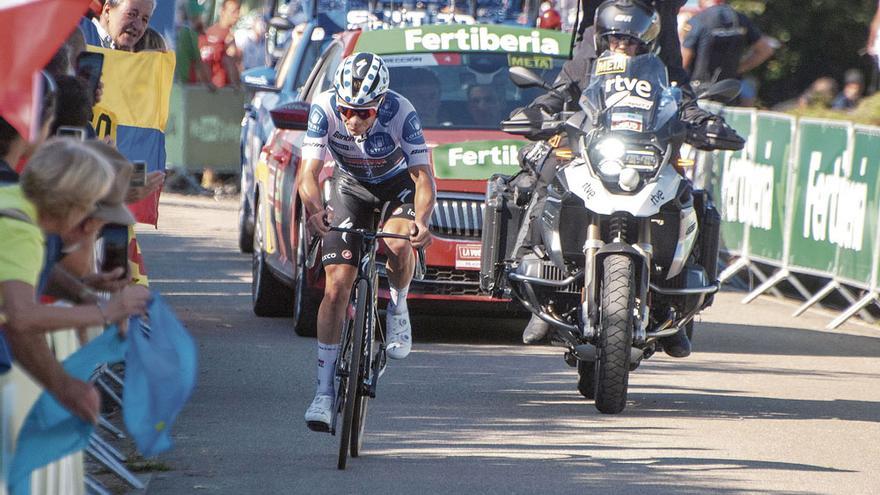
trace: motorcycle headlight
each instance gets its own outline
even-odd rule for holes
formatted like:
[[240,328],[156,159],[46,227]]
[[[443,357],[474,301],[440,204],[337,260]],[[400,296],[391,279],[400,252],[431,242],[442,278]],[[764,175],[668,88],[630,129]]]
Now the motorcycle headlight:
[[623,141],[619,139],[611,137],[603,140],[596,145],[596,148],[602,159],[613,160],[620,160],[626,153],[626,147]]

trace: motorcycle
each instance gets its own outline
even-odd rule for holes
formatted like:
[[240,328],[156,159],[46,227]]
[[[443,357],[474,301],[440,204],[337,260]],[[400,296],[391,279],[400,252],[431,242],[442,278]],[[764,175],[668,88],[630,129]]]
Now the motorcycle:
[[[512,134],[530,135],[549,130],[558,134],[539,148],[555,154],[559,162],[540,200],[535,189],[535,173],[492,177],[488,183],[484,216],[481,288],[497,297],[513,297],[552,327],[551,341],[566,348],[565,361],[579,370],[578,391],[603,413],[617,414],[626,407],[629,374],[658,349],[658,339],[673,335],[684,327],[690,337],[695,316],[710,305],[719,285],[716,279],[720,217],[708,192],[693,189],[678,163],[678,149],[687,131],[680,118],[681,90],[669,81],[666,68],[655,54],[628,57],[607,52],[595,62],[592,80],[578,101],[579,109],[535,120],[521,113],[502,123],[502,129]],[[553,88],[525,68],[511,68],[511,78],[517,86]],[[708,98],[733,99],[737,90],[725,80],[702,94]],[[535,231],[540,242],[526,243],[527,230]],[[567,141],[567,150],[558,144]]]

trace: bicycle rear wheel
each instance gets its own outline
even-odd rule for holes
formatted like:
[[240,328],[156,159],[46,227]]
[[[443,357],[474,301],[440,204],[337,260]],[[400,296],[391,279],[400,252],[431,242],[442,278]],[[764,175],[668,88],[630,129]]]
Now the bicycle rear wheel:
[[367,302],[367,280],[360,280],[355,288],[356,310],[354,324],[351,328],[351,332],[348,366],[348,374],[346,378],[346,390],[342,408],[342,426],[340,432],[340,442],[337,468],[341,470],[345,469],[352,439],[352,432],[355,425],[355,409],[361,395],[361,385],[363,378],[363,368],[362,363],[364,340],[364,323],[366,318]]

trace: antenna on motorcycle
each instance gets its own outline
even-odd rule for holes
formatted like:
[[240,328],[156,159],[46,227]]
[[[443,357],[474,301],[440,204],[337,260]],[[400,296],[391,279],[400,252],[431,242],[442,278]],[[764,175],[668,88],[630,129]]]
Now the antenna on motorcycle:
[[516,86],[524,88],[535,87],[540,87],[551,93],[552,93],[564,101],[568,99],[568,97],[551,86],[539,76],[527,68],[521,67],[511,67],[509,70],[509,78]]

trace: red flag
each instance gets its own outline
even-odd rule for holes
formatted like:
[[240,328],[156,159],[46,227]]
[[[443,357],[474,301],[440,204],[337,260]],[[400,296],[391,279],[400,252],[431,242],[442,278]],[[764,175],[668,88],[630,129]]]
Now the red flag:
[[37,117],[33,101],[34,73],[42,69],[76,26],[91,0],[0,0],[0,65],[3,69],[0,73],[0,115],[12,125],[26,139],[31,139],[31,125]]

